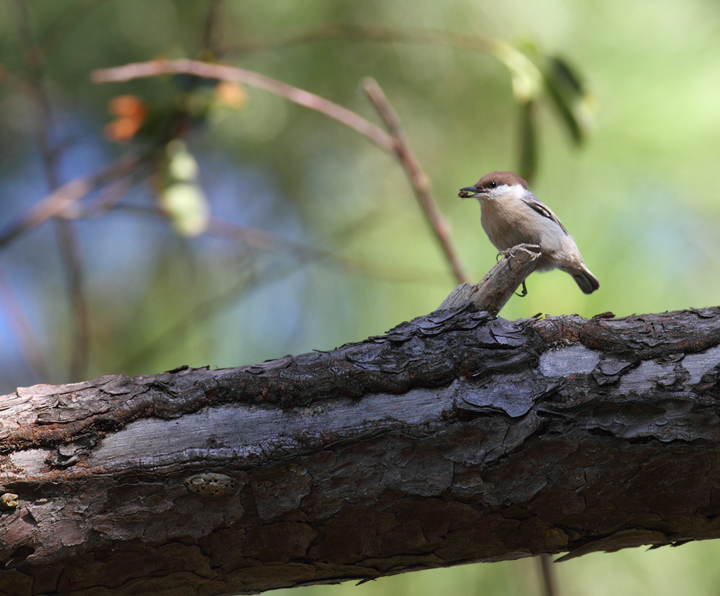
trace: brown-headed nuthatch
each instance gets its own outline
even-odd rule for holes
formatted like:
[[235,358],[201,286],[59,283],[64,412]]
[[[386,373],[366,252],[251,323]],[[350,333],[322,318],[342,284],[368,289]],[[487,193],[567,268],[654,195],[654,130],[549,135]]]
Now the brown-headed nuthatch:
[[571,275],[583,292],[589,294],[599,288],[599,282],[584,264],[583,259],[574,241],[556,215],[529,190],[525,180],[513,172],[495,171],[482,176],[472,187],[467,187],[460,190],[459,197],[477,197],[481,205],[481,224],[492,243],[499,251],[505,251],[519,244],[532,244],[541,246],[541,253],[534,271],[543,272],[557,268]]

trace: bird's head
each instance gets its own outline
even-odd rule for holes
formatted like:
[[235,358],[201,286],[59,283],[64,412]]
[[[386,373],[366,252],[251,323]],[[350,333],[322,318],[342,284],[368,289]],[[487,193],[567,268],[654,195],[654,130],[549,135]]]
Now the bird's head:
[[493,200],[500,199],[509,194],[521,193],[529,190],[527,183],[523,178],[513,172],[505,171],[493,171],[483,176],[476,182],[474,186],[461,188],[458,196],[462,198],[481,198]]

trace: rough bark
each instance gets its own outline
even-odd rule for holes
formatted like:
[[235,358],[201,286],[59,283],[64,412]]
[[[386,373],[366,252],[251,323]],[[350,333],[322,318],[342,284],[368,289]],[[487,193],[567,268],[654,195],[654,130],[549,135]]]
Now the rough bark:
[[278,587],[366,578],[424,568],[565,552],[570,556],[645,544],[661,545],[720,536],[720,308],[618,318],[607,315],[588,320],[573,316],[509,322],[465,306],[403,323],[385,335],[339,348],[229,370],[188,369],[141,377],[110,376],[66,386],[34,386],[0,398],[0,522],[0,595],[50,594],[107,595],[248,593]]

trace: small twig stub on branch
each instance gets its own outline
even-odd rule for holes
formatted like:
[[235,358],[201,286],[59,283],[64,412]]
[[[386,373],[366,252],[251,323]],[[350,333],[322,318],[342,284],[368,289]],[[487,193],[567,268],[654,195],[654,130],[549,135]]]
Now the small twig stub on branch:
[[449,310],[460,306],[468,302],[472,303],[476,309],[484,311],[496,316],[517,289],[532,272],[541,253],[539,245],[523,244],[514,247],[504,253],[502,258],[478,284],[465,283],[458,285],[444,301],[437,310]]

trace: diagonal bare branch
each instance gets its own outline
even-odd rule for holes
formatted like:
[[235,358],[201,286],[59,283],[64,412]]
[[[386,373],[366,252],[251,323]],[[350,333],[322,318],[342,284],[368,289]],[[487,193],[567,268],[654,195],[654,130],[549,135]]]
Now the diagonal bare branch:
[[30,209],[4,231],[0,233],[0,248],[4,248],[20,236],[43,223],[49,219],[63,215],[63,212],[76,202],[99,188],[122,178],[130,174],[142,163],[138,157],[122,156],[95,175],[77,178],[66,184],[61,186]]
[[450,232],[449,225],[442,215],[431,193],[429,179],[422,169],[406,138],[398,117],[377,82],[370,77],[364,80],[364,89],[384,122],[395,142],[395,153],[407,175],[416,197],[439,243],[458,282],[463,283],[467,281],[467,276]]
[[[447,283],[447,276],[440,272],[422,269],[409,269],[368,263],[339,255],[332,251],[289,240],[257,228],[241,226],[219,218],[211,217],[204,234],[237,242],[252,249],[263,251],[281,251],[292,255],[301,262],[310,261],[321,263],[326,262],[335,265],[345,273],[399,283],[420,283],[445,287]],[[109,206],[114,209],[161,217],[168,217],[160,208],[131,205],[118,204]],[[77,210],[71,214],[73,218],[91,217],[99,214],[97,208],[86,211]],[[337,236],[346,239],[347,234]]]

